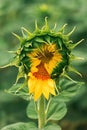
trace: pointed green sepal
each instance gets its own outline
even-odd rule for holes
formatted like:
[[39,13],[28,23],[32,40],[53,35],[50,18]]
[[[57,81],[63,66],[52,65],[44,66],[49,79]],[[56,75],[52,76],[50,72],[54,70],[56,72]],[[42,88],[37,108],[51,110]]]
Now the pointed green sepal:
[[54,31],[56,29],[57,25],[55,22],[53,29],[51,30]]
[[58,43],[60,48],[61,51],[62,49],[62,43],[61,39],[58,39]]
[[[17,91],[16,89],[15,94],[16,94],[22,89],[26,86],[27,86],[27,82],[25,82],[21,85],[19,86],[21,87],[17,88]],[[15,83],[14,86],[18,84],[16,83]],[[27,94],[27,93],[26,92],[26,94]]]
[[17,54],[17,51],[6,51],[9,53],[13,54]]
[[72,32],[70,32],[65,36],[69,36],[75,31],[76,27],[75,27],[70,31]]
[[23,28],[21,26],[22,36],[25,38],[27,38],[27,36],[24,32]]
[[78,42],[73,44],[69,44],[69,49],[73,50],[71,49],[73,49],[83,41],[85,39],[83,39]]
[[60,32],[64,32],[64,30],[67,25],[68,24],[64,24],[60,30],[58,31]]
[[21,37],[13,32],[11,33],[20,41],[22,41],[22,37]]
[[23,77],[25,77],[24,67],[22,65],[21,67],[20,65],[19,70],[16,80],[15,84],[17,84],[18,80]]
[[[24,27],[21,27],[22,31],[25,31],[28,34],[28,36],[32,36],[33,34],[29,32],[29,31],[25,28]],[[23,33],[24,33],[24,32]]]
[[45,19],[45,24],[46,28],[49,28],[48,22],[48,18],[46,16]]
[[82,77],[82,74],[76,70],[73,66],[68,66],[68,71],[73,72],[77,74]]
[[49,18],[45,17],[45,24],[42,28],[42,32],[43,31],[49,32],[50,31],[48,23],[48,20],[47,19]]
[[72,81],[76,83],[78,83],[70,77],[70,76],[65,73],[64,72],[63,76]]
[[35,21],[35,32],[37,33],[41,32],[41,31],[38,26],[37,21],[36,19]]
[[77,57],[74,55],[69,55],[70,61],[77,60],[83,60],[85,59],[81,57]]
[[37,38],[36,36],[35,41],[40,43],[44,43],[46,42],[42,39],[38,37]]
[[73,49],[82,42],[85,40],[83,39],[73,45]]
[[10,62],[9,64],[2,66],[0,66],[1,70],[2,69],[12,66]]

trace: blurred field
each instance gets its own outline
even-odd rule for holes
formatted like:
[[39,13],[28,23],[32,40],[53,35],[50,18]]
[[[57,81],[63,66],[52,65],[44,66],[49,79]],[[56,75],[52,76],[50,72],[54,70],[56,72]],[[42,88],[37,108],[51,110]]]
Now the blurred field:
[[[11,60],[12,54],[10,54],[6,51],[15,50],[19,47],[18,42],[18,41],[12,34],[12,32],[14,32],[20,35],[21,35],[21,27],[24,27],[31,31],[31,32],[34,31],[34,24],[35,20],[37,20],[40,27],[44,24],[44,19],[47,15],[49,23],[49,24],[51,28],[53,28],[55,23],[57,24],[57,30],[63,25],[66,23],[68,24],[66,31],[67,32],[69,32],[76,25],[76,29],[71,38],[75,42],[80,41],[78,40],[84,39],[84,41],[78,46],[76,48],[73,52],[77,56],[84,57],[84,60],[80,61],[73,62],[74,66],[76,67],[78,71],[82,73],[82,78],[74,74],[70,75],[76,80],[85,82],[85,86],[82,90],[80,96],[78,96],[69,104],[68,105],[68,112],[66,116],[60,123],[63,128],[63,130],[87,130],[87,88],[86,90],[87,82],[87,1],[85,0],[31,0],[0,0],[0,67],[6,64]],[[18,97],[16,97],[12,95],[7,94],[4,90],[9,88],[15,83],[17,72],[17,68],[13,67],[8,67],[10,68],[0,69],[0,128],[11,123],[14,123],[20,121],[27,121],[29,120],[26,115],[25,110],[28,103],[22,99]]]

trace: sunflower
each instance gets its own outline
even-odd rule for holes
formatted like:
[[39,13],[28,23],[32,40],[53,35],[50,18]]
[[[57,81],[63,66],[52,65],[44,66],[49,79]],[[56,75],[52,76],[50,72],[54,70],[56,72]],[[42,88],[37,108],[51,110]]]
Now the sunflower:
[[57,84],[59,84],[59,80],[63,77],[65,77],[71,80],[72,80],[67,74],[67,72],[74,72],[80,75],[82,75],[72,66],[71,61],[77,59],[81,59],[77,57],[76,57],[71,53],[74,48],[80,43],[84,40],[83,39],[80,41],[76,43],[73,43],[70,38],[70,36],[74,30],[75,28],[70,32],[67,34],[64,33],[66,25],[66,24],[59,30],[56,33],[55,28],[56,26],[52,29],[51,30],[48,24],[47,18],[45,18],[45,25],[40,29],[35,21],[35,29],[33,33],[29,32],[28,30],[23,27],[22,28],[23,37],[17,36],[19,35],[12,33],[19,39],[20,43],[20,48],[13,54],[16,54],[11,63],[5,67],[15,65],[19,69],[16,82],[16,84],[18,80],[23,77],[24,79],[24,84],[25,88],[27,83],[30,95],[32,94],[34,96],[34,100],[36,101],[40,98],[39,97],[43,95],[46,99],[49,99],[50,94],[55,95],[57,94],[55,90],[57,90],[58,91],[60,86]]
[[29,77],[28,82],[29,92],[34,95],[34,99],[35,101],[39,99],[38,98],[42,95],[44,95],[45,98],[48,99],[50,94],[55,95],[56,95],[55,90],[55,85],[56,85],[54,80],[51,78],[51,74],[53,70],[62,60],[62,56],[59,52],[56,46],[57,45],[53,43],[51,44],[46,43],[44,44],[40,47],[36,49],[35,49],[29,54],[28,55],[31,61],[31,68],[29,73],[28,74]]

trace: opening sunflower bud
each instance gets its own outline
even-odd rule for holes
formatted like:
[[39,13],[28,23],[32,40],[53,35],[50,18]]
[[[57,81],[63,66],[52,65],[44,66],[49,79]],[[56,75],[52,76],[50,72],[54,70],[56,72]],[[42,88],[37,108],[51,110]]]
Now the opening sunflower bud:
[[73,31],[66,35],[63,33],[66,26],[65,24],[58,32],[53,31],[55,30],[50,29],[48,23],[47,18],[45,18],[45,24],[40,30],[37,24],[37,22],[35,22],[35,31],[32,33],[23,27],[22,26],[22,31],[23,37],[21,37],[16,34],[13,34],[19,39],[20,43],[20,47],[17,51],[16,55],[12,64],[19,68],[19,71],[17,79],[17,82],[20,77],[24,77],[26,79],[27,76],[27,81],[29,92],[30,95],[31,93],[34,97],[34,100],[37,101],[42,95],[47,99],[49,99],[49,96],[52,95],[56,95],[56,91],[58,88],[56,90],[56,79],[60,79],[58,78],[62,76],[70,77],[65,73],[68,71],[74,71],[74,72],[79,74],[80,73],[73,68],[72,70],[71,62],[70,64],[72,55],[71,52],[74,47],[78,45],[79,42],[74,44],[69,38],[71,34]]

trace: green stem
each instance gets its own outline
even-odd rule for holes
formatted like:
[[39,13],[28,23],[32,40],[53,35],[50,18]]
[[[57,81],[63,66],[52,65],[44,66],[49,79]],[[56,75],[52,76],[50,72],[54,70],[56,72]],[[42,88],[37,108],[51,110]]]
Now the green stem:
[[41,96],[38,102],[38,126],[40,130],[44,127],[45,123],[45,101],[44,96]]

